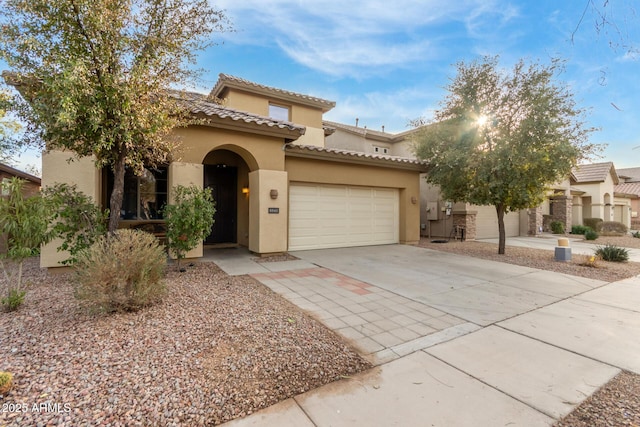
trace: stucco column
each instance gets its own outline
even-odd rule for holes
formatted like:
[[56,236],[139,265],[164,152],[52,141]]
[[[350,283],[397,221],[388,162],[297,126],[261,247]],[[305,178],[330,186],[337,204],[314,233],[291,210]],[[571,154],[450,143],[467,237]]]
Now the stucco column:
[[288,174],[284,171],[265,170],[261,169],[249,173],[249,250],[258,254],[265,254],[286,252],[288,247]]
[[[100,203],[100,198],[101,176],[100,171],[95,166],[93,157],[86,157],[69,162],[68,160],[74,157],[72,153],[62,151],[50,150],[52,151],[42,153],[42,188],[50,187],[58,183],[65,183],[71,185],[75,185],[79,191],[92,198],[95,203]],[[62,251],[58,252],[57,249],[62,243],[62,239],[56,239],[41,248],[40,267],[61,267],[60,262],[68,259],[69,255],[67,251]]]
[[[174,202],[175,195],[173,189],[175,187],[179,185],[188,186],[195,186],[199,188],[203,188],[204,178],[204,166],[201,164],[178,162],[174,162],[169,165],[168,177],[169,191],[168,198],[170,204]],[[203,244],[201,241],[195,248],[185,254],[185,258],[198,258],[203,256]]]

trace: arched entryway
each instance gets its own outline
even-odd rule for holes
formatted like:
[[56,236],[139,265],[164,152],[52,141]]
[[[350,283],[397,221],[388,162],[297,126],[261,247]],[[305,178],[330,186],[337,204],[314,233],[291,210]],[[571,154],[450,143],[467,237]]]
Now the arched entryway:
[[251,169],[249,165],[241,155],[227,148],[210,151],[203,160],[204,170],[204,187],[211,189],[216,205],[215,221],[210,235],[205,238],[205,244],[238,244],[244,246],[249,246],[249,173]]

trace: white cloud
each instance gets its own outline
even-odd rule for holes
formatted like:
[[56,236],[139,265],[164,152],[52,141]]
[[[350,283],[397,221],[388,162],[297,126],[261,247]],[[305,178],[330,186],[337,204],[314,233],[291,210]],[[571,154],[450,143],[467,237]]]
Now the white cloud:
[[481,32],[480,28],[489,25],[485,19],[507,21],[517,15],[517,10],[511,6],[501,7],[496,0],[467,0],[444,2],[440,0],[397,0],[393,2],[378,0],[363,1],[325,0],[313,2],[289,0],[250,0],[239,2],[235,0],[222,0],[215,3],[219,7],[225,9],[234,23],[237,32],[227,35],[228,42],[266,46],[276,44],[296,62],[330,75],[358,77],[373,74],[383,74],[391,69],[407,67],[414,63],[437,57],[439,48],[433,41],[441,37],[441,32],[433,29],[442,24],[452,22],[464,22],[470,32]]

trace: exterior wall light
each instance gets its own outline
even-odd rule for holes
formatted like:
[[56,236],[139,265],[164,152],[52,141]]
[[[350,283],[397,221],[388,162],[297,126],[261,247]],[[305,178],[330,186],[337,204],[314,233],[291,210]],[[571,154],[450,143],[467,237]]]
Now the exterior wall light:
[[242,186],[242,194],[248,195],[249,193],[249,188],[248,186],[244,186],[243,188]]
[[278,190],[276,189],[271,189],[270,191],[270,195],[271,199],[277,199],[278,197]]
[[411,197],[411,202],[412,204],[416,204],[417,202],[417,198],[414,196]]

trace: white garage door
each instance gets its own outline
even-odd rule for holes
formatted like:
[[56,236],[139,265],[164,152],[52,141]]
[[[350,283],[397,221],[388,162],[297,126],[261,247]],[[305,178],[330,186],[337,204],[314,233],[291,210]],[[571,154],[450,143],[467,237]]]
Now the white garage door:
[[[477,210],[476,223],[476,239],[491,238],[498,238],[499,234],[497,214],[494,206],[473,206],[471,210]],[[520,230],[519,212],[510,212],[504,216],[506,237],[510,237],[519,236]]]
[[289,191],[290,202],[289,211],[289,250],[300,250],[398,243],[399,238],[399,194],[397,189],[305,184],[291,184]]

